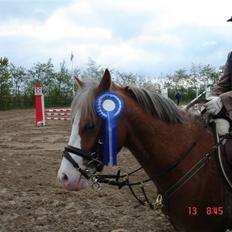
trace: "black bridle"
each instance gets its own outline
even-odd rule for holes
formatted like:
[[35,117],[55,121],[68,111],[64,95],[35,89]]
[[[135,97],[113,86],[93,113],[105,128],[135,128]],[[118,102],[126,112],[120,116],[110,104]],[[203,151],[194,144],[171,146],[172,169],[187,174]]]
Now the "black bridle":
[[[96,172],[100,172],[102,171],[104,166],[101,160],[100,159],[101,154],[103,145],[102,139],[99,138],[94,152],[88,152],[83,150],[79,148],[74,147],[70,145],[65,146],[63,153],[63,157],[67,159],[73,166],[76,169],[87,179],[90,179]],[[87,161],[87,167],[84,169],[81,168],[78,163],[74,160],[70,154],[71,153],[81,157],[85,160]]]

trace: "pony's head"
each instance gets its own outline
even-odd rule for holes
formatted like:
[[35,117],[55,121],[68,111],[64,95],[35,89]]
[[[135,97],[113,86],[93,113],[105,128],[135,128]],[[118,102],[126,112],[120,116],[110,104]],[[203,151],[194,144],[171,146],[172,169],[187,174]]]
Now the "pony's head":
[[[58,179],[65,188],[71,190],[79,190],[88,186],[88,179],[93,176],[96,171],[101,171],[103,167],[102,161],[106,162],[105,156],[112,161],[114,156],[124,145],[131,150],[134,150],[133,144],[138,143],[138,147],[140,143],[137,138],[144,134],[144,129],[142,132],[139,130],[144,128],[144,123],[146,123],[145,128],[151,126],[149,123],[153,117],[165,122],[172,123],[180,122],[180,117],[174,104],[167,99],[153,92],[143,88],[131,87],[121,87],[113,83],[111,79],[110,73],[107,69],[99,83],[92,82],[84,83],[77,79],[80,88],[72,103],[72,127],[71,134],[68,145],[65,149],[60,168],[58,172]],[[118,116],[116,125],[112,115]],[[100,116],[106,117],[103,115],[107,115],[107,120],[103,120]],[[120,117],[116,109],[121,109]],[[105,142],[102,146],[103,137]],[[134,128],[140,127],[138,131]],[[122,107],[124,101],[124,108]],[[116,141],[117,145],[113,142]],[[98,104],[100,102],[103,104]]]
[[[88,186],[88,182],[87,180],[89,173],[102,170],[102,164],[96,160],[102,161],[103,155],[101,146],[103,124],[101,119],[96,115],[95,104],[96,97],[109,90],[118,94],[123,98],[123,92],[121,88],[112,83],[110,72],[106,70],[100,82],[101,83],[92,82],[84,83],[77,79],[80,88],[72,103],[72,126],[71,133],[68,145],[69,145],[66,149],[58,173],[58,179],[64,188],[71,190],[79,190]],[[121,148],[125,142],[126,134],[126,125],[124,117],[120,117],[117,121],[117,153]],[[78,149],[71,150],[76,147]]]

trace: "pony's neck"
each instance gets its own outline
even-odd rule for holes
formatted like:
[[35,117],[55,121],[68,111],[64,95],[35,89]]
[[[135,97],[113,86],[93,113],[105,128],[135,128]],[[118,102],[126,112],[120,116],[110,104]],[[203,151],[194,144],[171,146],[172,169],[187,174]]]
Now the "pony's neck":
[[143,167],[148,174],[158,186],[160,185],[162,189],[167,187],[161,183],[157,179],[156,174],[162,172],[176,162],[177,159],[191,147],[194,142],[197,142],[198,138],[201,137],[200,133],[192,125],[191,131],[181,124],[179,123],[167,123],[156,117],[146,114],[139,106],[135,105],[133,107],[133,113],[129,110],[125,113],[128,121],[128,134],[127,138],[126,146],[134,155],[138,161]]

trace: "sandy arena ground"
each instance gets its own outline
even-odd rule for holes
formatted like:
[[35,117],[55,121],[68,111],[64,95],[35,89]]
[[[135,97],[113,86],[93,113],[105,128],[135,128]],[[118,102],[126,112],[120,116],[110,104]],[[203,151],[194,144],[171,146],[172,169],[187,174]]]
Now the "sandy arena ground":
[[[48,126],[41,128],[34,127],[34,114],[33,110],[17,110],[13,111],[0,112],[0,232],[27,232],[31,231],[56,232],[65,231],[69,232],[76,231],[80,232],[91,231],[106,231],[119,232],[136,231],[169,232],[174,231],[166,219],[160,211],[152,211],[148,207],[138,206],[137,202],[126,187],[120,190],[112,186],[102,186],[100,190],[94,191],[90,186],[88,189],[78,192],[69,192],[62,189],[57,182],[56,177],[57,172],[61,159],[62,150],[68,140],[70,128],[70,122],[58,121],[50,121]],[[123,171],[135,169],[138,165],[135,160],[125,149],[119,156],[119,162],[120,166]],[[149,196],[154,199],[155,193],[155,189],[152,183],[149,183],[147,187]],[[146,175],[142,173],[136,179],[145,179]]]

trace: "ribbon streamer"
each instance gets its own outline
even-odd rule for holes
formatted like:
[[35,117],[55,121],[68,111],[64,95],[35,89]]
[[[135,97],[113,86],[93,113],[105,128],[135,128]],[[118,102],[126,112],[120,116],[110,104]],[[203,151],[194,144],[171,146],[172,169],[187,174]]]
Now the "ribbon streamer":
[[102,94],[96,98],[95,107],[97,115],[104,120],[104,152],[103,163],[106,165],[112,166],[116,166],[117,164],[117,138],[116,134],[117,124],[117,119],[121,112],[122,112],[124,105],[123,99],[120,96],[113,92],[109,91],[107,91]]

